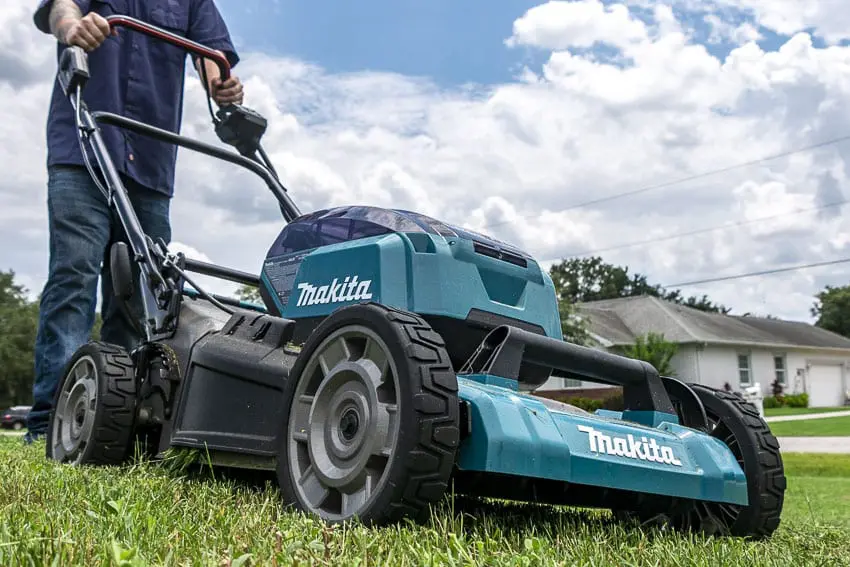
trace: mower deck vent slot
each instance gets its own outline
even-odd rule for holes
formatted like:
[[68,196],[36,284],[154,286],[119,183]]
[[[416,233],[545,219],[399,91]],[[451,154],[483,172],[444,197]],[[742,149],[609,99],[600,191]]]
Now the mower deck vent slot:
[[474,241],[474,252],[523,267],[527,267],[527,260],[521,256],[505,251],[501,251],[493,247],[477,241]]

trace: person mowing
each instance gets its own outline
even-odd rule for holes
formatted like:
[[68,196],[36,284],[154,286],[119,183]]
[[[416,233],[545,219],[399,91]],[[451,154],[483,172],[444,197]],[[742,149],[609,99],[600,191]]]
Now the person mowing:
[[[73,108],[55,81],[47,118],[47,202],[49,237],[49,273],[41,295],[34,364],[33,405],[27,417],[26,444],[44,437],[59,380],[72,354],[89,339],[95,320],[99,277],[102,300],[101,340],[132,350],[141,339],[114,299],[107,251],[115,240],[127,241],[123,228],[87,171],[80,148]],[[67,46],[78,46],[88,52],[91,77],[87,85],[87,103],[92,111],[114,112],[176,133],[181,128],[186,54],[184,50],[128,30],[113,31],[104,17],[115,14],[132,17],[162,28],[221,52],[233,68],[240,60],[222,16],[213,0],[41,0],[34,13],[34,25],[41,31],[54,37],[57,43],[57,61]],[[170,203],[173,196],[177,147],[108,126],[102,128],[102,135],[145,233],[155,240],[171,241]],[[235,75],[222,82],[217,64],[204,62],[211,96],[218,105],[243,103],[243,86]],[[141,313],[138,294],[131,303]],[[201,75],[200,61],[195,61],[196,72]]]

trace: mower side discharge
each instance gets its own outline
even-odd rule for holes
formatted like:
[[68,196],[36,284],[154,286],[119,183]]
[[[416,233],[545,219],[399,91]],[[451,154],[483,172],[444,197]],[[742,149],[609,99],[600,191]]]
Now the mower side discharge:
[[475,471],[529,477],[675,497],[747,505],[747,479],[731,451],[716,438],[666,421],[654,428],[623,420],[620,411],[604,417],[567,405],[515,391],[509,387],[492,385],[496,377],[485,375],[458,377],[460,398],[470,404],[470,434],[460,447],[457,464],[460,471]]

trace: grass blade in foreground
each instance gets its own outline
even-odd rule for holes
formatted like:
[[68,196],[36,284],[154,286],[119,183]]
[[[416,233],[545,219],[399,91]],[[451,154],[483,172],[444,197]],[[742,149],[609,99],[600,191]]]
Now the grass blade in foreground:
[[782,525],[772,540],[757,543],[645,532],[612,523],[608,514],[499,504],[465,505],[463,514],[446,509],[425,526],[405,525],[376,530],[354,527],[328,528],[317,522],[281,510],[275,485],[257,486],[205,476],[177,476],[159,465],[143,464],[121,468],[63,466],[44,460],[44,446],[23,447],[18,436],[1,436],[0,447],[0,564],[5,565],[162,565],[216,565],[241,559],[244,565],[486,565],[812,565],[850,565],[850,456],[787,457],[789,488]]

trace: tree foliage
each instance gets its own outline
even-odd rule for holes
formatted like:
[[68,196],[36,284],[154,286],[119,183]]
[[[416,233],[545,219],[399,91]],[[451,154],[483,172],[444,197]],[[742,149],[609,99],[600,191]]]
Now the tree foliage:
[[[16,405],[29,405],[32,401],[32,388],[34,377],[34,351],[38,323],[40,298],[29,300],[25,287],[15,282],[15,273],[11,270],[7,272],[0,271],[0,408]],[[90,334],[92,340],[100,338],[101,318],[100,313],[96,313],[94,325]]]
[[568,302],[559,300],[558,305],[560,319],[563,339],[568,342],[580,345],[586,345],[589,339],[589,331],[586,320],[578,316],[576,312],[575,306]]
[[28,300],[25,288],[15,282],[14,271],[0,272],[0,407],[30,403],[34,371],[33,366],[33,357],[38,317],[38,303]]
[[680,290],[667,290],[658,284],[651,284],[646,276],[639,273],[630,274],[628,267],[618,266],[604,262],[600,257],[566,259],[550,267],[550,275],[555,286],[559,301],[573,305],[578,303],[609,299],[647,295],[708,312],[721,313],[728,313],[730,309],[720,304],[713,303],[707,296],[684,296]]
[[258,304],[263,304],[258,288],[250,285],[241,285],[236,292],[236,296],[242,301]]
[[624,348],[623,354],[628,357],[647,362],[653,365],[661,376],[675,376],[674,371],[671,364],[672,360],[678,349],[678,345],[665,339],[663,334],[653,333],[649,333],[646,335],[637,337],[634,345],[630,345]]
[[815,296],[816,300],[811,310],[812,316],[817,317],[815,325],[822,328],[850,338],[850,285],[838,287],[828,286]]

